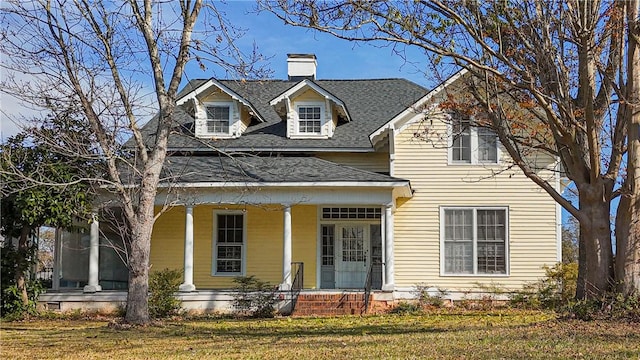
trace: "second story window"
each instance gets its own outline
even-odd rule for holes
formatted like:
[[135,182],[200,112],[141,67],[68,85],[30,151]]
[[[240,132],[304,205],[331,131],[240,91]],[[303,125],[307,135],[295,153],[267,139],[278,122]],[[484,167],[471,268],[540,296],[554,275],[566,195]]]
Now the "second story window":
[[452,162],[464,162],[471,163],[471,134],[470,121],[467,119],[460,119],[458,120],[454,120],[452,127],[452,135],[451,158]]
[[298,134],[321,134],[322,117],[323,109],[321,106],[308,106],[298,106],[297,110],[298,114]]
[[472,123],[468,118],[453,118],[450,128],[451,132],[449,152],[449,164],[497,164],[499,159],[498,143],[496,135],[491,129],[475,126]]
[[206,124],[207,132],[210,134],[229,134],[230,118],[230,105],[207,105],[206,108],[207,117]]

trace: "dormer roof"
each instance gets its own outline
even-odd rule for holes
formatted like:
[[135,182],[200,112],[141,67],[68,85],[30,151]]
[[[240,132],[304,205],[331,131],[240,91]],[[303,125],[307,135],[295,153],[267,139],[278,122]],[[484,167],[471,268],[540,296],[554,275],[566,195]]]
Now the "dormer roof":
[[348,111],[344,102],[340,99],[309,79],[304,79],[277,96],[269,102],[269,105],[276,106],[282,102],[294,98],[308,89],[311,89],[324,98],[331,101],[339,108],[341,113],[347,121],[351,121]]
[[188,91],[186,86],[178,95],[176,103],[178,105],[183,105],[188,101],[195,98],[199,95],[213,87],[217,88],[228,95],[234,100],[238,101],[249,108],[252,112],[254,117],[260,122],[264,122],[264,119],[255,108],[251,102],[228,87],[221,82],[213,78],[212,78],[193,86]]

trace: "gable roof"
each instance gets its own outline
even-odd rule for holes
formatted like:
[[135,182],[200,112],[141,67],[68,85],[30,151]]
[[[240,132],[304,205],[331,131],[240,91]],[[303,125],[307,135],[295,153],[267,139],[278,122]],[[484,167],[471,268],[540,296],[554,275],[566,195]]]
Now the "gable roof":
[[[253,105],[256,112],[265,122],[250,125],[240,137],[233,139],[197,139],[194,134],[194,119],[178,106],[174,115],[175,126],[169,140],[169,151],[210,151],[214,150],[239,151],[300,151],[304,150],[347,151],[373,151],[369,135],[388,122],[428,93],[426,89],[405,79],[372,79],[370,80],[315,80],[315,84],[342,101],[349,110],[351,122],[338,124],[332,139],[290,139],[286,137],[286,124],[269,103],[273,99],[295,86],[299,81],[273,80],[247,81],[218,80],[218,82]],[[153,117],[142,129],[143,136],[150,145],[154,140],[157,117]],[[191,80],[178,95],[179,99],[206,83],[211,79]]]
[[[413,116],[418,111],[422,111],[422,108],[430,101],[436,97],[446,89],[468,73],[468,70],[462,69],[451,76],[436,87],[427,93],[421,98],[415,102],[411,108],[407,108],[369,135],[370,140],[375,144],[375,142],[384,136],[384,132],[389,129],[399,129],[399,127],[405,128],[410,125],[419,120],[419,117]],[[403,123],[402,120],[407,119],[408,115],[412,117]]]

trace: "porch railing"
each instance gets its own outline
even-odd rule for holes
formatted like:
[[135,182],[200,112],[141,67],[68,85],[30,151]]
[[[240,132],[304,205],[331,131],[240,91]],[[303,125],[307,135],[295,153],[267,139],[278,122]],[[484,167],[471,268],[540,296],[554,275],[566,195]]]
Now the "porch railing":
[[303,288],[304,280],[304,262],[292,262],[292,269],[295,269],[294,275],[290,291],[291,313],[294,312],[297,300],[300,293]]

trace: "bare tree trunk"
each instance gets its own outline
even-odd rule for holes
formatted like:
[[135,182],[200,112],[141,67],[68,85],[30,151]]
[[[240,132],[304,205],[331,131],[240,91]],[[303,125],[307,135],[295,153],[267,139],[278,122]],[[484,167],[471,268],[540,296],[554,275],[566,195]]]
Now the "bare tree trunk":
[[578,279],[578,290],[576,295],[577,299],[593,299],[598,298],[609,290],[613,282],[613,258],[610,225],[610,198],[605,193],[605,186],[601,181],[594,185],[581,185],[579,193],[580,211],[584,216],[580,223],[581,243]]
[[628,68],[627,72],[628,80],[626,90],[626,100],[622,106],[624,106],[624,120],[628,125],[628,142],[627,175],[622,190],[622,194],[616,217],[616,280],[620,290],[625,296],[640,293],[640,80],[638,79],[640,66],[640,49],[637,42],[640,37],[640,24],[638,20],[640,1],[636,0],[627,2],[627,13],[629,37],[627,59]]
[[578,242],[578,275],[576,287],[576,292],[575,297],[578,299],[584,299],[586,291],[585,285],[586,281],[586,264],[587,252],[585,246],[586,240],[586,233],[582,229],[580,223],[578,225]]
[[26,285],[25,273],[26,267],[22,266],[26,263],[24,261],[29,250],[28,241],[28,237],[31,231],[30,227],[25,226],[21,229],[20,238],[19,236],[17,251],[19,255],[23,257],[17,265],[15,276],[16,285],[21,299],[23,304],[26,305],[28,304],[28,295]]
[[133,227],[129,260],[129,279],[127,303],[125,321],[134,324],[145,324],[150,321],[148,307],[148,288],[149,266],[150,246],[151,236],[153,225],[153,212],[150,219],[140,219],[140,222]]

